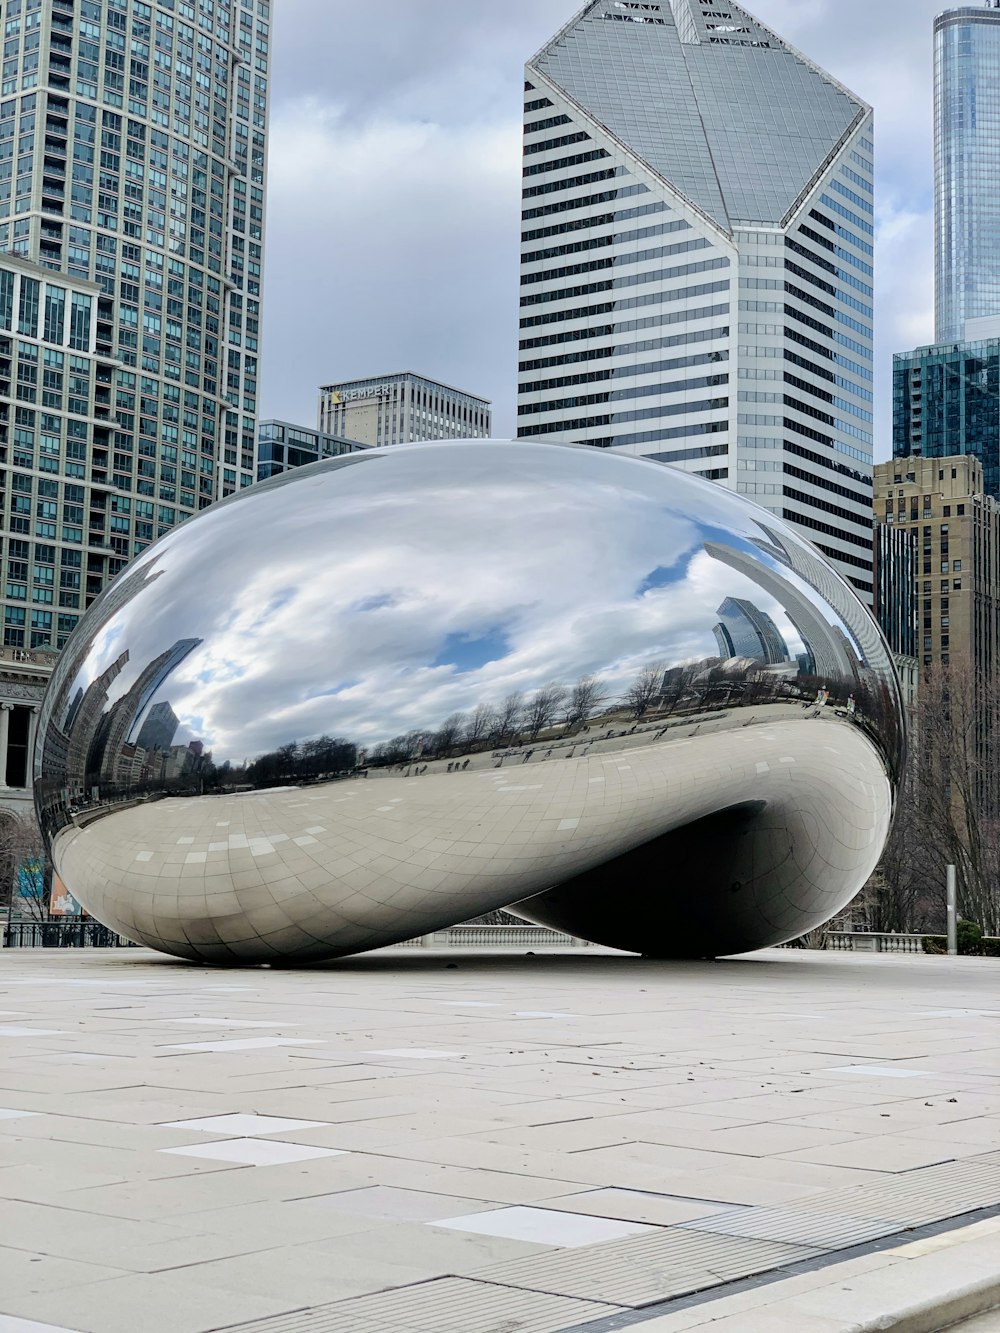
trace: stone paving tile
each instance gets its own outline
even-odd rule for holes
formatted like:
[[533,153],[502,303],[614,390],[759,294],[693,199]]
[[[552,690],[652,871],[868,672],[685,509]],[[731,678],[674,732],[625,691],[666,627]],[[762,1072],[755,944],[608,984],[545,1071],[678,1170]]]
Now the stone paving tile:
[[391,1333],[474,1333],[557,1333],[571,1324],[589,1322],[613,1311],[612,1306],[515,1290],[458,1279],[443,1279],[414,1290],[367,1297],[303,1314],[242,1326],[239,1333]]
[[[0,1038],[6,1058],[0,1076],[0,1110],[0,1203],[7,1254],[0,1250],[0,1316],[87,1333],[202,1333],[214,1327],[309,1315],[312,1328],[385,1333],[395,1325],[372,1313],[389,1287],[406,1303],[429,1286],[441,1297],[420,1329],[448,1331],[458,1282],[481,1303],[481,1322],[458,1323],[456,1333],[497,1328],[496,1287],[473,1279],[492,1269],[568,1274],[575,1285],[607,1271],[621,1301],[641,1302],[812,1251],[792,1240],[837,1245],[852,1225],[868,1233],[948,1216],[957,1209],[1000,1202],[997,1000],[1000,964],[975,960],[772,953],[723,963],[662,965],[600,952],[532,957],[396,951],[299,971],[214,973],[135,951],[2,954],[0,1009],[4,1024],[46,1032]],[[518,1209],[653,1227],[653,1232],[575,1249],[560,1247],[555,1231],[527,1240],[462,1232],[437,1223]],[[608,1293],[525,1291],[514,1282],[518,1317],[549,1333],[588,1322]],[[219,1144],[261,1166],[187,1156]],[[584,1315],[545,1312],[538,1302],[583,1301]],[[699,1268],[704,1249],[715,1245],[723,1257]],[[338,1154],[271,1164],[306,1151]],[[221,1050],[169,1051],[207,1041]]]

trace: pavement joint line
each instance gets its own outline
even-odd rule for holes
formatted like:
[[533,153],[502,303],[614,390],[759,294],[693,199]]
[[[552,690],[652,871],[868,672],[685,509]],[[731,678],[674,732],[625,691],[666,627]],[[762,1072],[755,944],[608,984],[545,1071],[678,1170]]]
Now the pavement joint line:
[[[913,1228],[906,1228],[875,1240],[794,1262],[784,1266],[696,1291],[637,1309],[624,1311],[598,1320],[568,1327],[560,1333],[617,1333],[621,1330],[632,1329],[673,1314],[711,1304],[720,1300],[778,1285],[788,1279],[823,1271],[869,1255],[890,1252],[899,1248],[902,1237],[906,1244],[961,1230],[976,1223],[1000,1217],[1000,1203]],[[982,1306],[980,1312],[986,1312],[998,1303],[994,1299],[992,1303]],[[997,1299],[1000,1299],[1000,1270],[997,1279]]]

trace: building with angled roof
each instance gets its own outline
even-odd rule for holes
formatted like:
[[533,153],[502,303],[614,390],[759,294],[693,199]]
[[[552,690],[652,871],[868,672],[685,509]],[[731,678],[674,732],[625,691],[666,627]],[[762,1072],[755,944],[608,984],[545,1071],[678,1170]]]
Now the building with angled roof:
[[734,488],[791,522],[824,552],[869,604],[872,596],[872,429],[873,149],[871,108],[731,0],[592,0],[526,66],[525,86],[518,436],[573,441],[664,461]]

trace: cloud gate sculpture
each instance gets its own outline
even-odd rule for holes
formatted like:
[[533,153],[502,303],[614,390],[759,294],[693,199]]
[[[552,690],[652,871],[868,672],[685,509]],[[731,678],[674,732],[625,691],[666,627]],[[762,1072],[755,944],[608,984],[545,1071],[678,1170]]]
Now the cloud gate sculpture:
[[91,914],[132,939],[183,958],[223,963],[324,960],[425,934],[500,907],[598,943],[657,956],[714,956],[779,944],[823,923],[847,904],[876,866],[890,825],[905,741],[894,664],[874,622],[846,582],[779,518],[723,488],[659,464],[562,444],[439,442],[358,453],[297,470],[215,506],[147,549],[90,609],[59,660],[43,706],[36,759],[36,805],[58,877]]

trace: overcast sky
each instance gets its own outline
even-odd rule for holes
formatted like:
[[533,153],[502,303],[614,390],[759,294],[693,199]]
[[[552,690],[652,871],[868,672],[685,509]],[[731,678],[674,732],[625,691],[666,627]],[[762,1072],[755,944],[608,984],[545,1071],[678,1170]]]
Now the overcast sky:
[[[493,399],[495,435],[513,434],[515,406],[523,63],[578,10],[574,0],[280,0],[275,6],[262,413],[315,425],[318,384],[325,381],[405,369],[420,371]],[[877,337],[878,415],[876,458],[891,454],[891,353],[932,340],[932,20],[944,0],[752,0],[750,10],[875,106],[878,178]]]

